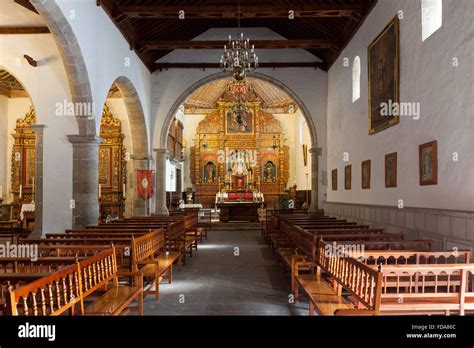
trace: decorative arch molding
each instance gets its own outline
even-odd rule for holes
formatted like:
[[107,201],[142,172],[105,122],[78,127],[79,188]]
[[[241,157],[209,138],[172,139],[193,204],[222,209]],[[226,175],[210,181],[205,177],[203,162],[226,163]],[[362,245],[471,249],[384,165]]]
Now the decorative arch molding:
[[145,118],[142,105],[136,89],[130,79],[124,76],[119,76],[114,82],[121,94],[126,107],[129,121],[132,141],[133,151],[133,156],[148,156],[149,154],[148,136]]
[[[201,79],[190,86],[179,96],[170,109],[163,123],[160,135],[160,148],[166,148],[167,134],[172,121],[178,109],[193,92],[202,86],[219,79],[227,78],[229,74],[223,72],[213,74]],[[274,85],[280,88],[288,94],[298,105],[307,123],[311,139],[311,148],[317,148],[317,134],[315,125],[311,114],[303,102],[296,93],[292,91],[289,87],[277,79],[265,74],[252,72],[254,73],[249,73],[249,77],[251,77],[265,81]]]
[[[61,10],[55,1],[31,0],[32,4],[44,20],[54,38],[61,56],[68,78],[72,99],[75,105],[84,105],[93,106],[93,97],[86,65],[79,44],[72,28],[64,16]],[[78,125],[79,135],[96,135],[95,119],[86,114],[76,114],[76,118]],[[89,109],[89,106],[76,109],[84,111]]]

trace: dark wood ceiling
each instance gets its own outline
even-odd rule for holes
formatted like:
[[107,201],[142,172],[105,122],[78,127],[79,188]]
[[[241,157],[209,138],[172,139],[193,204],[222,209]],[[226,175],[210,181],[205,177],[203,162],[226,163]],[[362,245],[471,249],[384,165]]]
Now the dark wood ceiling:
[[6,70],[0,69],[0,94],[9,97],[28,97],[28,95],[24,88],[17,79]]
[[[216,62],[190,64],[186,62],[176,62],[176,64],[160,64],[155,62],[176,48],[193,49],[206,49],[222,47],[223,42],[218,41],[202,42],[192,42],[190,41],[211,28],[237,28],[237,1],[213,0],[192,1],[188,0],[98,0],[100,4],[122,33],[130,45],[150,71],[171,67],[217,67]],[[287,63],[275,62],[261,62],[261,66],[285,67],[290,66],[312,66],[327,70],[337,58],[339,54],[355,33],[375,4],[377,0],[261,0],[241,0],[240,7],[241,27],[263,27],[268,28],[287,40],[265,40],[257,42],[256,48],[304,48],[315,57],[314,63],[302,62]],[[294,11],[294,19],[288,19],[289,11]],[[184,11],[184,20],[178,17],[180,10]]]

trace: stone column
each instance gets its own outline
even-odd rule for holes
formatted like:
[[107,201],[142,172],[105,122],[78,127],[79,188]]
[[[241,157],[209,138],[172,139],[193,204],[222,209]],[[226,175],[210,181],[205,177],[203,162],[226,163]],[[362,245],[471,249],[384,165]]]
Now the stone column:
[[318,148],[310,148],[309,151],[311,155],[311,203],[309,209],[310,214],[314,212],[318,209],[318,164],[319,156],[322,150]]
[[155,149],[156,159],[156,171],[155,175],[156,179],[155,192],[155,214],[167,216],[169,212],[166,205],[166,165],[167,149]]
[[34,192],[35,212],[35,224],[34,231],[30,234],[29,238],[39,238],[42,236],[43,224],[43,147],[44,131],[45,125],[31,125],[35,133],[35,188]]
[[73,149],[73,196],[74,204],[72,224],[74,228],[98,223],[99,213],[98,190],[98,155],[99,145],[101,141],[100,137],[93,135],[68,135],[68,139],[72,143]]
[[[131,158],[133,162],[133,173],[131,176],[132,181],[131,185],[133,189],[133,194],[132,201],[133,199],[132,214],[134,216],[150,216],[150,199],[144,200],[138,196],[137,181],[137,177],[136,170],[146,170],[150,169],[150,165],[152,160],[152,156],[142,155],[132,155]],[[130,183],[128,186],[130,187]]]

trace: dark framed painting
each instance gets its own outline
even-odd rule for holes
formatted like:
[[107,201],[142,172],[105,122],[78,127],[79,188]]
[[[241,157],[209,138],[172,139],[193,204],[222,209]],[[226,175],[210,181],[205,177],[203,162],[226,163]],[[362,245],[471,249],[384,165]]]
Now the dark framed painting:
[[437,141],[433,141],[420,145],[419,146],[419,165],[420,185],[436,185],[438,177],[437,148]]
[[368,111],[369,109],[368,122],[369,134],[374,134],[387,128],[399,123],[398,109],[399,95],[399,29],[398,16],[395,16],[393,19],[371,43],[368,47],[368,51],[367,55],[368,59]]
[[333,169],[331,175],[332,173],[332,189],[333,191],[337,191],[337,169]]
[[344,174],[345,172],[344,179],[344,186],[346,190],[350,190],[351,189],[352,173],[352,165],[348,165],[344,167],[346,168],[345,169]]
[[371,160],[366,160],[361,162],[361,183],[362,189],[370,189],[371,173]]
[[393,152],[395,153],[390,153],[385,155],[385,186],[386,188],[390,188],[397,187],[397,152]]
[[254,114],[250,107],[245,106],[238,112],[231,108],[225,109],[225,126],[226,134],[235,135],[250,135],[254,134]]

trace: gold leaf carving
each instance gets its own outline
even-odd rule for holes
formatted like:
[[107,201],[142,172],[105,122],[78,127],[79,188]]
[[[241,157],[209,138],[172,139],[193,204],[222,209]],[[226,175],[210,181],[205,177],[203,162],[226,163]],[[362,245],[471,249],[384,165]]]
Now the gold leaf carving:
[[35,124],[36,124],[36,116],[34,108],[31,106],[30,105],[30,109],[27,113],[24,118],[20,118],[16,120],[16,127],[19,128],[24,128],[29,127]]

